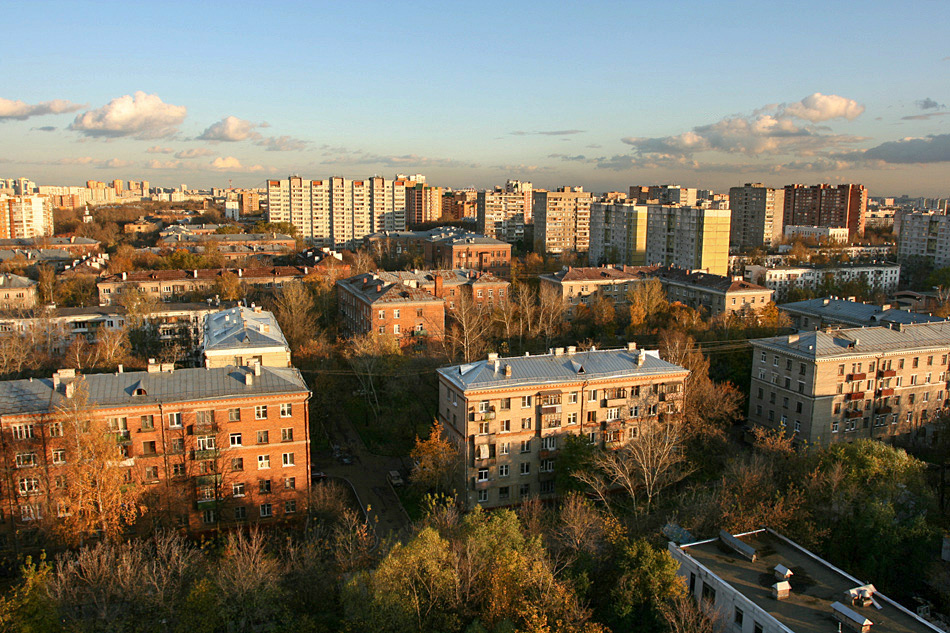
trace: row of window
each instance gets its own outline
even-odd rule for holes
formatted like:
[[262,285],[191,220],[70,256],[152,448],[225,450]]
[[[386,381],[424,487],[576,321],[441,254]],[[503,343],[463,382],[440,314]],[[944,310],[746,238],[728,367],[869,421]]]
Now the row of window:
[[[505,501],[511,498],[511,486],[502,486],[497,488],[498,501]],[[520,498],[528,498],[532,493],[532,487],[531,483],[523,483],[518,486],[518,493]],[[555,490],[554,481],[540,482],[539,490],[540,494],[552,494]],[[482,489],[477,491],[477,503],[487,503],[489,500],[489,489]]]
[[[202,518],[203,523],[208,524],[215,524],[219,519],[218,511],[213,509],[209,509],[203,511]],[[263,503],[258,506],[258,510],[260,518],[269,518],[274,516],[274,506],[270,503]],[[238,506],[232,509],[232,515],[233,519],[239,521],[247,519],[247,508],[244,506]],[[297,512],[297,505],[296,500],[290,500],[283,503],[283,508],[284,514],[293,514]]]
[[[639,397],[646,394],[677,393],[681,390],[681,385],[676,383],[665,385],[656,384],[650,385],[635,385],[628,388],[624,387],[609,388],[601,390],[592,389],[587,392],[587,402],[596,402],[602,397],[608,399],[624,399],[630,397]],[[566,404],[575,404],[579,402],[581,392],[573,391],[565,394],[548,394],[539,396],[538,403],[541,407],[556,405],[562,403],[562,396],[566,398]],[[531,408],[534,401],[531,395],[520,396],[520,406],[522,409]],[[491,410],[490,401],[486,400],[476,403],[476,410],[480,412],[487,412]],[[500,410],[511,410],[512,398],[500,398]],[[450,390],[452,405],[458,406],[458,392]],[[519,401],[516,397],[516,403]]]

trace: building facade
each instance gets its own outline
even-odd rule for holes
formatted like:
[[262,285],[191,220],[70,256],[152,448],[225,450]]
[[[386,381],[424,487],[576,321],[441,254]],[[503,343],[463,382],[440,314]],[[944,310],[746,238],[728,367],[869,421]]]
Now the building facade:
[[505,188],[497,187],[493,190],[478,191],[476,200],[477,208],[476,231],[485,236],[495,238],[511,244],[525,240],[525,227],[532,222],[533,202],[531,182],[507,181]]
[[342,330],[345,336],[359,336],[371,333],[394,336],[404,346],[427,340],[440,341],[444,338],[445,316],[445,302],[428,291],[400,281],[387,280],[375,273],[367,273],[337,281],[338,299]]
[[464,481],[462,497],[467,508],[515,505],[534,497],[550,498],[558,493],[553,482],[558,453],[570,434],[610,449],[636,440],[641,429],[677,417],[681,409],[683,389],[688,370],[661,360],[657,352],[636,349],[632,343],[627,349],[578,351],[575,347],[559,348],[546,355],[502,358],[493,353],[485,360],[439,369],[439,418],[449,439],[457,446],[463,459]]
[[30,195],[21,195],[17,196],[0,196],[0,238],[33,238],[53,235],[54,231],[52,208],[52,201],[48,196]]
[[592,202],[590,213],[590,233],[589,262],[594,265],[609,264],[636,266],[647,266],[646,251],[648,207],[644,204],[622,201],[608,202]]
[[406,212],[409,223],[419,224],[438,221],[442,215],[442,205],[443,191],[441,187],[436,187],[421,183],[417,183],[406,190]]
[[[4,515],[2,523],[8,543],[24,530],[72,511],[65,493],[75,458],[76,415],[104,426],[120,445],[125,460],[102,466],[122,468],[129,486],[136,490],[153,523],[194,532],[257,523],[268,523],[305,515],[309,486],[308,388],[299,372],[294,368],[244,367],[177,369],[170,365],[150,365],[148,371],[77,376],[74,370],[59,370],[52,378],[0,382],[3,405],[0,409],[0,437],[3,443],[5,476],[13,485],[3,487]],[[88,403],[76,411],[69,410],[83,389]]]
[[548,254],[583,253],[589,251],[590,241],[590,207],[594,196],[589,192],[584,192],[582,187],[560,187],[555,191],[537,190],[533,192],[532,212],[534,221],[535,252]]
[[740,250],[748,250],[763,246],[771,246],[779,241],[782,235],[784,211],[784,190],[767,187],[760,183],[746,183],[743,187],[730,187],[729,202],[731,214],[730,246]]
[[795,289],[819,290],[823,284],[839,284],[851,282],[864,282],[871,290],[886,293],[891,293],[897,290],[901,268],[899,264],[871,264],[865,265],[842,266],[831,268],[781,266],[772,268],[756,265],[746,265],[744,277],[747,281],[764,286],[774,291],[776,301],[785,301],[790,290]]
[[823,445],[865,438],[881,439],[916,432],[947,405],[948,355],[950,351],[950,322],[943,321],[938,323],[896,324],[894,328],[874,327],[809,332],[752,341],[754,355],[751,380],[749,420],[753,424],[790,433],[797,445]]
[[863,236],[868,199],[867,189],[863,185],[855,184],[831,185],[827,184],[813,185],[791,184],[784,187],[784,225],[840,227],[847,228],[850,236]]
[[442,217],[451,220],[476,219],[477,215],[477,191],[473,189],[465,189],[467,190],[449,191],[444,191],[442,199]]
[[731,213],[728,209],[709,209],[701,207],[692,207],[657,205],[648,205],[646,239],[646,263],[695,270],[703,270],[714,275],[726,275],[728,270],[729,240]]
[[472,269],[506,275],[510,270],[512,244],[455,227],[439,227],[425,231],[388,231],[376,233],[364,238],[364,243],[378,251],[397,255],[407,252],[421,254],[426,266],[439,269],[459,268]]
[[815,240],[818,244],[841,243],[847,243],[850,231],[846,228],[810,226],[787,225],[784,229],[784,234],[787,239],[792,239],[798,237]]
[[950,266],[950,217],[941,213],[909,213],[900,215],[898,247],[898,255],[899,261],[904,262],[912,258],[920,258],[931,264],[936,269]]

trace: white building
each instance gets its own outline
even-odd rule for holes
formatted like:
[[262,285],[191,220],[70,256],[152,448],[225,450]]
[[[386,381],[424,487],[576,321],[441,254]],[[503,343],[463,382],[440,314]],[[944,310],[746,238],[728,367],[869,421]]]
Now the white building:
[[51,199],[46,196],[33,195],[13,196],[1,195],[0,200],[0,236],[12,238],[29,238],[45,236],[52,236],[54,231]]
[[498,186],[493,190],[478,191],[477,199],[476,231],[483,235],[501,240],[512,244],[524,238],[525,226],[533,222],[533,192],[532,183],[528,182],[508,180],[504,188]]
[[895,220],[895,230],[899,230],[898,259],[903,262],[912,257],[919,257],[927,260],[937,269],[950,266],[950,216],[938,213],[908,213],[899,215],[900,220],[899,225]]
[[728,255],[731,213],[730,209],[710,209],[699,207],[648,205],[646,239],[646,261],[648,265],[655,264],[693,270],[701,269],[715,275],[726,275],[728,271]]
[[787,266],[769,268],[759,265],[746,265],[744,277],[747,281],[764,286],[774,291],[775,301],[780,302],[786,299],[789,291],[795,288],[813,290],[818,290],[822,284],[829,282],[837,284],[862,281],[867,283],[872,290],[887,293],[891,293],[897,290],[901,268],[900,264],[872,264],[868,265],[843,266],[834,268],[793,267]]
[[849,230],[845,227],[825,227],[819,226],[787,225],[784,230],[784,234],[787,239],[798,237],[816,240],[819,244],[838,243],[846,243],[849,236]]
[[245,366],[256,362],[262,366],[283,367],[291,367],[291,353],[287,342],[273,314],[258,307],[248,308],[240,306],[210,314],[204,317],[202,355],[207,367]]
[[240,208],[239,201],[235,199],[236,200],[225,200],[225,218],[236,222],[240,220]]
[[730,245],[740,249],[750,249],[762,246],[770,246],[777,242],[781,235],[784,213],[784,190],[767,187],[759,183],[748,183],[743,186],[730,188],[729,205],[732,212],[731,218]]

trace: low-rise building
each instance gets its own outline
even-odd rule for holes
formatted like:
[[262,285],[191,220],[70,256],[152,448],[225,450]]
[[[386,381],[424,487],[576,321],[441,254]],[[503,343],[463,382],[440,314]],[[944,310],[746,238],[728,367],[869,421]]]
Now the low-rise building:
[[29,310],[37,305],[37,282],[11,273],[0,273],[0,310]]
[[401,345],[407,345],[427,339],[440,342],[444,336],[445,312],[445,302],[424,289],[395,280],[387,280],[374,273],[367,273],[337,281],[338,299],[343,334],[350,336],[358,336],[374,332],[383,335],[391,335],[399,339]]
[[754,264],[745,266],[745,280],[764,286],[774,291],[776,301],[784,301],[792,288],[817,291],[825,284],[842,284],[852,282],[865,282],[870,290],[889,294],[896,291],[899,282],[901,266],[897,264],[842,265],[835,267],[795,267],[791,266],[769,267]]
[[175,233],[163,237],[158,241],[159,246],[170,248],[186,247],[196,245],[206,246],[210,244],[217,244],[219,248],[231,245],[241,245],[249,247],[270,246],[280,249],[292,250],[297,246],[293,237],[289,235],[273,233],[231,234],[203,233],[199,234]]
[[36,249],[65,251],[75,256],[97,253],[100,251],[100,242],[93,239],[79,236],[61,237],[44,236],[44,237],[0,239],[0,249],[9,250],[32,250]]
[[733,536],[723,530],[717,538],[681,545],[670,542],[667,549],[680,566],[678,573],[686,582],[690,596],[698,602],[704,601],[724,618],[724,630],[740,633],[829,633],[833,631],[899,633],[938,633],[942,630],[876,590],[874,586],[854,577],[771,529],[761,529]]
[[510,283],[491,274],[469,269],[434,270],[428,271],[415,269],[410,271],[380,271],[376,273],[378,277],[386,282],[398,283],[425,290],[434,296],[444,300],[448,310],[453,310],[461,297],[465,296],[478,304],[482,304],[490,308],[507,299]]
[[537,496],[550,498],[557,493],[554,477],[559,449],[563,449],[566,436],[578,436],[610,449],[637,440],[641,429],[676,417],[681,409],[686,369],[661,360],[656,351],[638,350],[631,343],[626,349],[578,351],[575,347],[559,348],[546,355],[503,358],[491,353],[486,360],[440,368],[438,416],[450,440],[458,447],[463,461],[464,491],[461,496],[467,508],[514,505]]
[[304,279],[310,272],[308,267],[286,266],[256,268],[173,270],[149,270],[118,273],[101,278],[97,284],[100,304],[104,306],[111,305],[125,288],[138,288],[146,294],[165,302],[180,301],[195,293],[207,293],[213,291],[216,285],[229,276],[233,276],[243,287],[267,291],[279,289],[285,282]]
[[635,285],[649,279],[658,279],[662,285],[670,302],[679,302],[696,309],[704,309],[712,316],[749,309],[759,310],[772,300],[772,291],[741,279],[668,267],[649,266],[635,267],[626,266],[620,267],[603,266],[599,267],[564,267],[561,271],[540,275],[541,286],[553,287],[566,302],[568,318],[572,317],[578,305],[590,305],[597,296],[609,297],[617,306],[628,304],[627,294]]
[[881,439],[914,433],[926,434],[928,422],[948,405],[948,356],[950,352],[950,321],[918,324],[813,331],[752,341],[753,353],[749,405],[749,422],[792,435],[797,445],[823,445],[865,438]]
[[787,240],[798,238],[811,239],[820,244],[841,243],[845,243],[848,241],[849,231],[847,227],[828,227],[816,226],[788,225],[784,227],[784,235]]
[[[147,505],[150,497],[164,500],[149,509],[150,523],[195,531],[292,519],[306,514],[309,484],[308,386],[295,368],[243,367],[175,369],[173,365],[150,365],[147,371],[76,376],[75,370],[60,370],[49,379],[29,379],[0,382],[0,433],[5,451],[3,465],[5,480],[13,483],[0,491],[6,509],[0,525],[8,545],[29,527],[72,511],[61,484],[69,479],[77,437],[69,416],[103,423],[121,446],[125,459],[117,464],[102,465],[127,470],[126,479],[142,492],[141,501]],[[87,399],[82,407],[79,393]]]
[[251,308],[239,306],[206,315],[204,321],[202,343],[202,355],[206,367],[246,366],[256,363],[267,367],[291,367],[291,350],[272,312],[262,310],[259,306]]
[[506,275],[510,269],[512,245],[497,239],[474,233],[458,227],[439,227],[424,231],[386,231],[375,233],[366,237],[363,243],[379,251],[398,255],[406,252],[422,254],[425,266],[444,269],[455,268],[472,269]]
[[800,330],[814,330],[829,327],[866,327],[882,325],[890,327],[899,323],[904,324],[923,323],[945,321],[946,319],[928,314],[912,312],[908,309],[903,309],[887,304],[881,306],[835,297],[826,297],[783,304],[778,307],[790,317],[792,324]]

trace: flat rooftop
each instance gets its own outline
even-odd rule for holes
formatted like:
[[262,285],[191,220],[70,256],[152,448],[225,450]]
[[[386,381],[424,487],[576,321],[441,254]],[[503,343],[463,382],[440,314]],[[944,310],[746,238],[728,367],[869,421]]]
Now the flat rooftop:
[[[873,598],[881,608],[853,606],[847,591],[867,584],[838,569],[789,540],[771,531],[762,530],[735,537],[756,550],[755,563],[742,557],[718,538],[682,546],[680,549],[788,628],[796,633],[829,633],[837,630],[831,604],[839,602],[873,622],[871,633],[932,633],[938,629],[879,593],[874,593]],[[790,579],[791,591],[789,598],[779,601],[772,597],[771,585],[776,582],[772,571],[780,563],[793,572]]]

